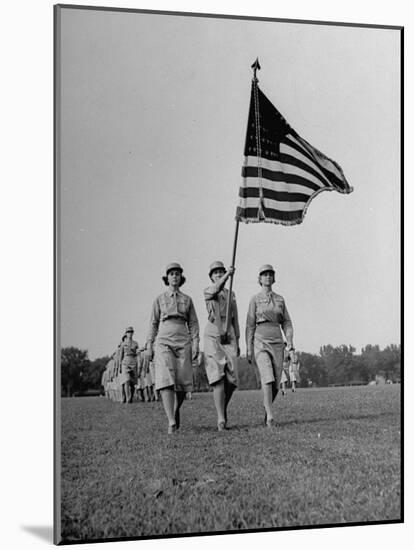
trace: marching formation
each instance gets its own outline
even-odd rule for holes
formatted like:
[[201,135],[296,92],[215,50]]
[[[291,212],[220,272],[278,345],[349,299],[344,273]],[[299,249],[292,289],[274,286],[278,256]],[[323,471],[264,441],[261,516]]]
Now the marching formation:
[[[143,349],[133,338],[134,331],[132,327],[127,328],[102,377],[102,384],[109,399],[131,404],[135,391],[141,401],[162,400],[168,424],[168,434],[173,434],[180,428],[180,413],[183,402],[193,389],[193,366],[200,354],[200,337],[199,324],[192,298],[180,290],[186,279],[181,265],[175,262],[167,265],[165,274],[162,279],[167,289],[155,298],[151,311],[148,335]],[[258,280],[261,290],[250,299],[246,323],[246,351],[249,364],[255,363],[259,371],[263,395],[264,423],[267,427],[274,427],[272,405],[281,386],[284,395],[288,375],[294,392],[298,373],[297,359],[293,343],[293,325],[284,298],[272,290],[275,279],[275,269],[266,263],[259,269]],[[227,269],[221,261],[215,261],[210,266],[208,276],[211,283],[203,290],[208,317],[204,333],[204,353],[206,374],[212,390],[217,416],[217,429],[222,432],[227,428],[229,403],[237,386],[236,362],[240,354],[240,332],[237,303],[234,292],[225,288],[227,280],[234,275],[234,266]]]

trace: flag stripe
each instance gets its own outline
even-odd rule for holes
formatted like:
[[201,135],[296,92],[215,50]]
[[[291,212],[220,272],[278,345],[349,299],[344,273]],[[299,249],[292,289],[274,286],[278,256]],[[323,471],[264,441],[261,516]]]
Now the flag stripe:
[[[299,202],[306,203],[309,199],[309,195],[304,194],[300,193],[294,193],[289,191],[285,192],[274,191],[274,190],[263,187],[263,196],[266,198],[281,202]],[[244,199],[253,198],[258,198],[260,195],[260,189],[257,187],[242,187],[240,189],[239,196]]]
[[303,162],[298,158],[288,154],[280,153],[280,160],[287,165],[289,165],[297,167],[318,179],[322,182],[324,186],[330,186],[330,183],[325,176],[307,164]]
[[[284,138],[284,142],[299,152],[305,155],[311,161],[314,166],[316,165],[323,174],[333,186],[338,187],[343,190],[344,184],[343,178],[341,179],[334,173],[325,166],[323,166],[318,158],[319,151],[315,149],[309,144],[303,140],[298,136],[300,141],[294,141],[286,137]],[[331,160],[326,157],[324,157],[326,164],[332,164],[332,171],[334,166],[335,166]],[[303,146],[304,141],[307,145],[307,147]],[[309,150],[311,150],[315,156],[312,155]]]
[[300,148],[298,144],[297,148],[292,147],[292,141],[286,141],[280,143],[280,153],[289,155],[306,165],[306,169],[312,171],[312,173],[317,173],[319,178],[323,178],[322,179],[326,185],[332,185],[331,184],[317,164],[312,160],[305,150]]
[[311,156],[315,157],[322,169],[327,169],[331,173],[341,182],[344,180],[344,175],[339,165],[333,160],[327,157],[320,151],[314,147],[303,138],[297,135],[297,139],[300,144],[306,149],[310,152]]
[[[288,211],[301,211],[305,208],[307,201],[310,197],[306,197],[307,200],[303,201],[293,202],[295,201],[284,201],[274,200],[271,198],[264,198],[264,206],[275,210]],[[248,197],[242,199],[240,205],[243,208],[251,208],[258,207],[258,197]]]
[[[266,180],[262,182],[262,187],[272,190],[276,192],[294,193],[298,193],[309,196],[313,194],[315,190],[297,184],[289,183],[285,181],[274,181]],[[258,188],[258,181],[256,177],[252,178],[244,178],[240,189],[249,188]]]
[[[299,160],[296,163],[296,159],[289,155],[281,154],[280,157],[280,161],[261,159],[262,175],[264,178],[263,169],[267,169],[271,171],[282,173],[296,174],[297,176],[302,177],[314,183],[319,187],[324,186],[330,186],[330,184],[323,174],[318,172]],[[250,156],[246,157],[247,161],[245,165],[253,167],[258,167],[258,157]]]
[[[303,177],[299,176],[295,174],[291,174],[283,172],[276,172],[272,171],[262,168],[262,178],[267,179],[271,181],[283,181],[287,183],[291,183],[298,184],[311,189],[315,190],[319,190],[321,186]],[[242,177],[258,177],[258,167],[244,166],[242,170]]]
[[[265,212],[266,217],[273,221],[280,220],[286,222],[300,223],[302,218],[303,210],[295,211],[282,211],[278,210],[266,209]],[[237,214],[243,219],[253,220],[258,218],[258,207],[254,208],[238,208]]]

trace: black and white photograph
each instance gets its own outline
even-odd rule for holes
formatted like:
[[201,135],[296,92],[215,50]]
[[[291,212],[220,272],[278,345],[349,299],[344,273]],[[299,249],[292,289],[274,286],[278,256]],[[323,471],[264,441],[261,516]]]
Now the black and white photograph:
[[68,543],[402,522],[401,391],[401,199],[402,27],[271,19],[243,17],[57,5],[54,9],[55,53],[55,282],[56,296],[55,543]]

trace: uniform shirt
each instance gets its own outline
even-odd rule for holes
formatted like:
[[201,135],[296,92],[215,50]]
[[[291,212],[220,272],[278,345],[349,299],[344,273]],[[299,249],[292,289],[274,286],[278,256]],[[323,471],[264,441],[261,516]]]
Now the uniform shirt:
[[137,342],[133,340],[130,341],[126,340],[120,344],[120,362],[137,363],[137,357],[139,346]]
[[199,326],[197,317],[191,297],[179,291],[174,292],[170,288],[155,299],[153,304],[150,322],[150,327],[147,342],[153,344],[158,332],[159,324],[169,319],[182,319],[186,321],[191,339],[193,343],[199,342]]
[[[212,284],[204,290],[204,297],[208,314],[208,318],[211,323],[215,323],[215,315],[218,308],[222,320],[226,320],[227,306],[227,302],[229,294],[229,290],[223,288],[223,283],[216,282]],[[234,292],[232,290],[232,298],[230,311],[231,319],[231,323],[234,328],[236,339],[239,339],[240,335],[237,304]]]
[[293,326],[283,297],[272,291],[268,293],[261,291],[252,298],[249,305],[246,324],[246,339],[248,351],[253,348],[254,335],[257,325],[267,322],[278,325],[282,328],[288,342],[291,342],[293,334]]

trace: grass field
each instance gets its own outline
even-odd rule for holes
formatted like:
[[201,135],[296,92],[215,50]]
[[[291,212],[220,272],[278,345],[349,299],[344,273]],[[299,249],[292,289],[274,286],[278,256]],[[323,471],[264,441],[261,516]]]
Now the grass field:
[[236,392],[230,406],[228,432],[217,432],[212,394],[196,394],[183,404],[182,425],[177,435],[166,436],[167,425],[161,403],[136,403],[125,405],[97,397],[62,399],[62,536],[64,541],[265,528],[392,520],[400,520],[400,386],[393,385],[299,390],[277,398],[275,409],[279,427],[274,430],[263,428],[260,390]]

